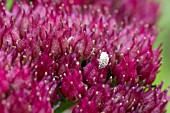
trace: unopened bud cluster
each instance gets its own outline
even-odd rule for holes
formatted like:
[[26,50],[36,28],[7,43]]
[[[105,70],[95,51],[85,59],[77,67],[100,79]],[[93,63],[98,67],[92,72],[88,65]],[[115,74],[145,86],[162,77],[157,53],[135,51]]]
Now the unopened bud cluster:
[[162,91],[162,84],[158,86],[153,86],[153,81],[155,80],[158,70],[161,65],[161,45],[153,50],[153,45],[157,36],[157,29],[155,25],[159,16],[159,4],[152,0],[28,0],[14,0],[13,6],[9,11],[6,7],[6,0],[0,2],[0,90],[0,113],[53,113],[65,100],[77,104],[73,106],[72,112],[77,113],[161,113],[165,112],[169,97],[166,90]]

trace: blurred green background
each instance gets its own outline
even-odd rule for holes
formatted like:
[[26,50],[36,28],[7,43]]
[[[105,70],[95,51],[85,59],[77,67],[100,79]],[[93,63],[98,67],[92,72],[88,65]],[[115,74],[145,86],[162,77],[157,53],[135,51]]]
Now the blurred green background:
[[[160,42],[163,42],[163,50],[162,54],[163,58],[163,64],[159,70],[160,70],[154,83],[157,84],[161,83],[163,80],[164,84],[164,89],[168,87],[169,85],[170,87],[170,0],[161,0],[161,16],[159,22],[158,20],[158,24],[160,31],[160,32],[157,38],[155,45],[156,48]],[[167,113],[170,113],[170,102],[167,107]],[[170,95],[170,90],[169,93]]]
[[[158,0],[161,1],[161,16],[159,22],[158,20],[158,25],[160,29],[160,32],[157,39],[155,44],[154,47],[157,47],[162,41],[163,43],[163,50],[162,54],[163,58],[163,65],[161,66],[159,74],[158,74],[156,79],[154,83],[155,84],[160,84],[163,80],[164,84],[163,89],[164,87],[164,89],[168,87],[169,85],[170,87],[170,67],[169,69],[170,63],[170,0]],[[12,5],[12,1],[14,0],[8,0],[7,7],[9,7]],[[170,102],[167,107],[167,113],[170,113]],[[169,93],[170,95],[170,90]]]

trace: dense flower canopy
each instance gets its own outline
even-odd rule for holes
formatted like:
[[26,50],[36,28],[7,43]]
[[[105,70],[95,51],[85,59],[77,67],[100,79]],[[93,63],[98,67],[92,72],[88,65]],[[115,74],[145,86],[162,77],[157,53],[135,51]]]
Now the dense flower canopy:
[[0,1],[0,91],[0,113],[51,113],[60,106],[65,101],[69,101],[75,104],[72,111],[74,113],[98,113],[161,113],[165,112],[169,97],[166,90],[162,92],[162,84],[158,86],[153,86],[153,81],[155,80],[158,70],[161,65],[161,45],[155,49],[152,47],[157,36],[157,29],[155,24],[159,16],[159,4],[152,0],[109,0],[105,1],[101,0],[21,0],[15,0],[10,11],[6,7],[6,1]]

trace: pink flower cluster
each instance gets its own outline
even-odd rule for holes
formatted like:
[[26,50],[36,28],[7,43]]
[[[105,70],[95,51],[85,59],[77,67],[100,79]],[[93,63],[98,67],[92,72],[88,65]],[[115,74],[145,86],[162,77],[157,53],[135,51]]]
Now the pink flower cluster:
[[161,113],[165,112],[169,97],[166,90],[162,92],[162,84],[158,86],[152,86],[161,64],[161,58],[159,57],[161,53],[161,45],[155,49],[152,47],[157,36],[157,30],[155,24],[159,16],[159,5],[153,0],[109,0],[105,1],[101,0],[24,0],[14,0],[13,6],[9,11],[6,7],[6,0],[0,2],[0,90],[0,113],[52,113],[65,101],[69,101],[78,104],[73,107],[72,113],[150,113]]

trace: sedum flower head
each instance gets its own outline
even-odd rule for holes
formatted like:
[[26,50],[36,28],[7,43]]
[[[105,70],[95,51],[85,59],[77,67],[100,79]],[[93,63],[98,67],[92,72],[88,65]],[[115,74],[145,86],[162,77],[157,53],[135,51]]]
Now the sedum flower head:
[[159,113],[163,113],[164,111],[164,107],[167,103],[167,99],[168,99],[166,96],[167,91],[161,92],[161,89],[162,85],[161,85],[158,87],[153,89],[150,87],[140,88],[142,87],[137,85],[130,87],[132,86],[127,86],[123,84],[120,84],[114,87],[111,87],[108,85],[97,84],[97,85],[92,86],[86,93],[84,97],[80,100],[79,104],[74,108],[73,113],[89,113],[93,112],[110,113],[124,113],[128,112],[141,113],[150,113],[154,112]]
[[31,73],[29,68],[28,67],[29,64],[27,64],[23,67],[20,66],[22,65],[17,64],[14,66],[8,66],[9,60],[6,60],[6,54],[5,56],[3,52],[1,52],[1,65],[0,70],[1,68],[0,74],[1,84],[2,84],[0,88],[0,112],[3,113],[24,113],[22,112],[29,113],[34,113],[36,112],[47,113],[45,112],[50,113],[52,112],[52,110],[50,102],[50,93],[49,93],[52,89],[49,84],[45,84],[45,82],[43,81],[39,82],[38,83],[36,79],[32,80],[31,77]]
[[157,29],[155,25],[158,15],[158,11],[159,5],[152,0],[145,0],[141,1],[133,0],[110,0],[106,1],[98,0],[57,0],[53,1],[49,0],[42,0],[20,1],[15,1],[10,11],[5,6],[7,1],[0,1],[0,80],[3,82],[0,82],[0,112],[5,113],[11,112],[16,113],[20,113],[24,112],[28,113],[47,112],[51,113],[60,108],[65,101],[78,105],[73,106],[72,113],[89,113],[93,112],[112,113],[138,112],[141,113],[164,113],[169,97],[166,90],[162,92],[162,84],[157,86],[152,86],[161,64],[161,45],[155,49],[152,48],[157,35]]

